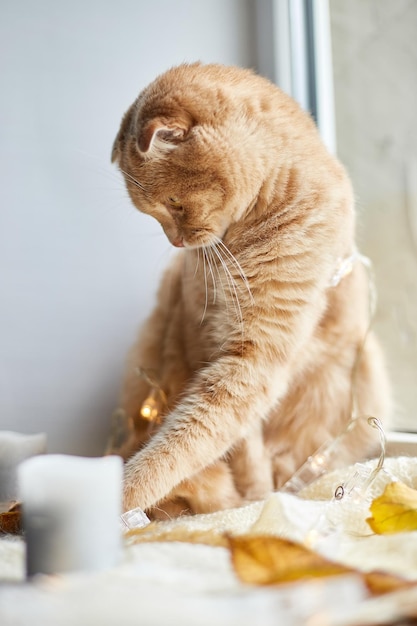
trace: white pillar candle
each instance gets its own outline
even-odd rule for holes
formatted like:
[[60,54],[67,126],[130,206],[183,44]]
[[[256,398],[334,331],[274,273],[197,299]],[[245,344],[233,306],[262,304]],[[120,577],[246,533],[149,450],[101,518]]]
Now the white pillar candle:
[[23,523],[27,545],[27,575],[31,576],[40,573],[50,574],[80,570],[97,570],[114,566],[119,557],[121,536],[119,525],[120,521],[122,488],[122,462],[121,457],[85,458],[63,455],[48,455],[26,460],[18,468],[19,495],[23,505]]
[[25,434],[8,431],[0,431],[0,503],[17,499],[17,475],[16,470],[19,463],[28,458],[37,455],[46,453],[46,434],[42,433],[36,434]]

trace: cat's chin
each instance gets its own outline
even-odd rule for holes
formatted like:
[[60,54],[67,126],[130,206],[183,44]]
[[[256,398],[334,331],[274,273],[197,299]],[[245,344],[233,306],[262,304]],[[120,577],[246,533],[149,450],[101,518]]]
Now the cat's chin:
[[180,246],[188,250],[196,250],[214,247],[219,240],[218,239],[216,240],[209,240],[198,242],[194,242],[190,243],[188,242],[184,242],[183,246]]
[[174,231],[168,228],[164,231],[171,245],[177,248],[193,249],[212,248],[221,243],[228,229],[227,224],[222,228],[214,229],[202,228],[198,228],[182,231],[178,229]]
[[205,235],[198,238],[188,239],[184,237],[182,239],[182,245],[179,246],[173,243],[177,247],[183,247],[187,249],[195,249],[212,248],[221,243],[227,230],[218,234],[212,233],[206,233]]

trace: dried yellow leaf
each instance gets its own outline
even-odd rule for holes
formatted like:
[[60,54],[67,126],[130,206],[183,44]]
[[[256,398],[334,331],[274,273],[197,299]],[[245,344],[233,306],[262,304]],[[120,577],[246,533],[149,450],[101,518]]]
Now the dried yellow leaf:
[[229,547],[233,565],[238,576],[244,583],[263,585],[273,585],[347,574],[359,576],[367,587],[371,595],[381,595],[416,584],[385,572],[374,572],[364,573],[328,560],[302,545],[270,535],[250,535],[230,536],[211,530],[191,530],[184,526],[173,528],[166,528],[165,523],[153,522],[144,528],[131,530],[124,536],[127,540],[136,543],[159,542],[182,542],[194,544],[203,544],[214,547]]
[[20,534],[22,530],[21,507],[19,503],[14,503],[5,511],[0,514],[0,534]]
[[234,567],[237,574],[242,581],[246,583],[264,585],[273,585],[348,574],[360,576],[372,596],[381,595],[409,587],[416,584],[405,579],[383,572],[372,572],[364,573],[359,571],[328,560],[318,554],[299,544],[272,536],[247,535],[241,536],[229,537],[229,543]]
[[369,591],[373,596],[382,595],[410,587],[414,587],[416,586],[415,582],[384,572],[373,571],[373,572],[364,573],[363,576],[364,581]]
[[400,482],[394,482],[387,485],[382,495],[374,500],[371,505],[370,510],[373,516],[366,520],[373,531],[378,534],[386,534],[403,532],[417,530],[417,491]]
[[267,585],[306,579],[350,573],[352,570],[339,564],[332,562],[303,546],[274,536],[267,536],[254,535],[229,537],[229,542],[232,556],[232,560],[236,573],[242,581],[247,583]]

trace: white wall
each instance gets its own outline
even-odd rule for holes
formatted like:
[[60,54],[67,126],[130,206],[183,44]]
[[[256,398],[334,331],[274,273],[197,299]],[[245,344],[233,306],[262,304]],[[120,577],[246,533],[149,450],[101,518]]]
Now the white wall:
[[251,0],[73,0],[67,3],[54,0],[2,0],[0,11],[0,39],[3,43],[0,58],[0,186],[2,203],[0,209],[0,429],[48,433],[49,450],[77,454],[101,454],[106,439],[110,415],[116,403],[125,353],[140,323],[151,308],[158,276],[170,258],[170,246],[156,223],[132,209],[119,176],[109,164],[110,149],[122,114],[141,89],[160,72],[179,62],[198,60],[255,66]]

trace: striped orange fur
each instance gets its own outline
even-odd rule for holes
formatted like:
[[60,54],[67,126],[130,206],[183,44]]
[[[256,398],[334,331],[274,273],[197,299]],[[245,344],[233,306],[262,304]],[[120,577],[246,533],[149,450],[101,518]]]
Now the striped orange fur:
[[[158,220],[171,243],[180,249],[174,263],[168,268],[160,286],[157,304],[129,355],[121,401],[124,409],[136,420],[136,437],[122,453],[128,459],[125,469],[125,509],[136,507],[173,514],[211,511],[263,497],[281,485],[325,439],[339,432],[351,416],[352,372],[369,323],[367,275],[359,261],[335,287],[330,284],[339,263],[355,249],[355,211],[350,181],[342,165],[326,150],[309,115],[273,84],[247,70],[217,65],[190,64],[171,69],[146,88],[125,114],[113,150],[113,159],[118,163],[134,206]],[[355,389],[360,413],[386,419],[390,404],[389,387],[380,350],[374,335],[369,334],[358,369]],[[160,427],[148,437],[146,423],[136,417],[150,387],[134,373],[137,366],[155,370],[167,395],[169,407]],[[356,453],[370,445],[365,430],[358,434]]]

